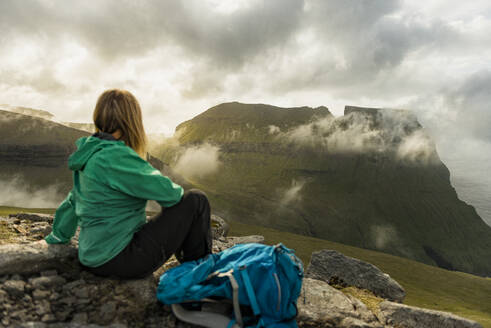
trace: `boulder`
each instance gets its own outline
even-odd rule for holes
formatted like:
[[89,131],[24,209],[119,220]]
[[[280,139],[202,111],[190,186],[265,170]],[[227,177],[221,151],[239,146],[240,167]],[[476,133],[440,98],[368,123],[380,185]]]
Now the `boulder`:
[[212,234],[213,238],[216,239],[227,236],[230,229],[230,225],[222,218],[216,215],[212,214],[211,216]]
[[26,244],[10,244],[0,245],[0,275],[11,274],[15,273],[20,274],[27,274],[39,272],[51,268],[59,268],[64,266],[69,262],[76,260],[77,256],[77,250],[74,244],[60,245],[49,245],[43,240]]
[[480,324],[474,321],[459,317],[450,313],[439,311],[424,309],[420,308],[387,301],[380,303],[380,312],[378,315],[380,321],[386,324],[402,328],[417,328],[421,327],[430,328],[483,328]]
[[[154,273],[145,279],[123,280],[99,277],[81,269],[77,259],[77,238],[73,239],[72,244],[50,245],[43,240],[38,240],[46,235],[49,231],[33,232],[32,228],[44,223],[51,225],[49,216],[27,215],[16,214],[6,218],[0,218],[7,228],[17,231],[10,244],[0,245],[0,327],[38,327],[43,328],[74,327],[192,327],[178,322],[167,307],[156,300],[156,288],[161,274],[169,268],[178,265],[177,260],[173,257]],[[228,239],[224,235],[228,229],[224,226],[225,220],[221,220],[214,227],[219,228],[218,239],[214,239],[214,251],[220,251],[239,243],[264,241],[264,237],[257,236]]]
[[0,327],[79,327],[91,326],[96,327],[110,325],[117,327],[160,327],[158,323],[175,321],[170,312],[169,308],[159,303],[156,298],[156,289],[157,285],[155,277],[151,275],[145,279],[123,280],[99,277],[85,271],[81,271],[79,266],[66,267],[60,272],[51,270],[49,276],[44,276],[39,273],[32,273],[20,275],[8,275],[6,281],[0,284],[0,313],[7,314],[0,321]]
[[389,276],[388,274],[384,273],[374,265],[351,257],[346,256],[334,250],[329,250],[325,249],[312,254],[311,260],[306,271],[305,276],[315,279],[322,280],[329,283],[334,282],[365,289],[372,291],[377,296],[393,301],[402,302],[405,296],[405,292],[402,286]]
[[356,299],[349,297],[340,291],[332,287],[324,281],[306,278],[303,281],[301,293],[297,303],[298,311],[297,323],[302,327],[338,327],[342,328],[355,327],[382,327],[375,316],[363,303]]

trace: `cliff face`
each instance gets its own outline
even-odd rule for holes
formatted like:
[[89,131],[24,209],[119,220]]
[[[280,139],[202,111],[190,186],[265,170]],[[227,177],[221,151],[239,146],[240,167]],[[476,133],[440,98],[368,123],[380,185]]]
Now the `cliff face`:
[[190,180],[208,193],[217,212],[245,223],[261,225],[317,237],[365,248],[375,249],[446,268],[483,275],[491,275],[491,228],[486,225],[472,207],[459,200],[449,180],[449,171],[439,158],[434,144],[414,116],[408,111],[347,107],[344,116],[335,118],[324,108],[314,109],[305,107],[290,109],[269,106],[229,103],[214,107],[177,128],[174,141],[159,153],[164,162],[175,165],[188,148],[207,143],[219,147],[219,169],[208,175],[195,176]]
[[0,161],[3,163],[14,163],[22,165],[47,166],[58,166],[62,165],[70,154],[76,149],[75,140],[89,134],[78,130],[69,128],[57,123],[42,118],[0,110]]
[[55,167],[61,166],[66,162],[68,157],[75,149],[75,145],[70,146],[68,145],[55,145],[45,144],[36,146],[22,145],[4,145],[0,144],[0,163],[5,164],[12,164],[26,166]]

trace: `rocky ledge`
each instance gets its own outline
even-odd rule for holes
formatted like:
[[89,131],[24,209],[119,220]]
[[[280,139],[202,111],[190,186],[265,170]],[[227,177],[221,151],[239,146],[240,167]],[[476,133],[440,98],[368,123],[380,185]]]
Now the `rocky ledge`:
[[[173,257],[150,277],[138,280],[120,280],[97,277],[81,269],[76,258],[77,238],[69,245],[48,245],[41,239],[50,232],[52,216],[36,214],[17,214],[0,218],[0,327],[22,327],[43,328],[66,327],[194,327],[176,320],[169,307],[159,303],[155,296],[159,277],[165,270],[178,264]],[[300,327],[474,327],[481,327],[478,323],[443,312],[422,309],[401,304],[405,294],[400,285],[373,265],[345,256],[335,251],[324,250],[313,254],[311,262],[307,268],[298,305],[297,321]],[[214,251],[218,252],[239,243],[264,242],[263,236],[227,237],[228,227],[223,219],[213,216]]]

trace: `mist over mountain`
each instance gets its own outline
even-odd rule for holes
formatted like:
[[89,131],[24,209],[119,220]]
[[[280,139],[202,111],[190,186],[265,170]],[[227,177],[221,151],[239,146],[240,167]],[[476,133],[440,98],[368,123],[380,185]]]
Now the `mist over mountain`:
[[[450,269],[488,275],[491,271],[491,264],[488,260],[491,255],[491,228],[484,223],[473,207],[460,200],[450,182],[450,173],[438,156],[434,143],[413,114],[408,111],[346,106],[345,116],[335,117],[325,108],[282,108],[260,104],[225,103],[214,107],[177,127],[175,136],[152,151],[163,161],[178,170],[196,186],[207,192],[216,211],[226,217],[246,223],[266,226],[326,239],[365,248],[375,249]],[[198,168],[204,165],[206,173],[196,174]]]
[[[459,200],[449,180],[449,171],[440,160],[434,144],[414,115],[408,111],[347,106],[344,116],[334,117],[326,107],[281,108],[262,104],[225,103],[214,107],[177,127],[174,137],[158,142],[155,138],[151,144],[151,153],[161,159],[149,158],[152,164],[185,188],[198,187],[209,194],[214,211],[230,219],[313,236],[370,249],[375,249],[446,268],[486,275],[491,272],[487,259],[491,254],[491,230],[479,217],[473,207]],[[37,207],[57,207],[72,186],[71,173],[67,167],[67,158],[75,149],[75,139],[91,134],[44,118],[0,110],[0,179],[6,188],[0,196],[4,204]]]
[[[74,124],[75,128],[66,126],[66,122],[62,123],[50,120],[54,117],[45,111],[31,109],[21,111],[27,114],[23,114],[10,110],[0,110],[0,182],[4,188],[0,192],[0,205],[32,207],[58,207],[60,203],[73,186],[72,177],[72,171],[68,169],[68,158],[76,149],[75,141],[81,137],[93,134],[78,128],[89,127],[89,124]],[[185,187],[192,187],[189,183],[170,168],[154,157],[150,155],[148,160],[153,166]],[[161,209],[150,201],[148,209],[153,210]]]

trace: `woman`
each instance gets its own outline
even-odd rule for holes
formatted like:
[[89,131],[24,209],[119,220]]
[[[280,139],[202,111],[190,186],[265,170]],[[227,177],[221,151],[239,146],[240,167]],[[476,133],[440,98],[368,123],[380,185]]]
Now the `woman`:
[[[80,226],[78,253],[80,263],[88,270],[97,275],[125,278],[137,278],[149,275],[159,267],[174,253],[180,262],[195,260],[211,253],[210,206],[205,194],[198,190],[184,191],[182,187],[163,175],[146,161],[146,137],[143,126],[141,110],[137,100],[130,92],[113,88],[101,94],[97,102],[93,115],[96,131],[92,136],[79,138],[76,142],[77,149],[68,159],[69,168],[73,171],[73,188],[55,212],[53,230],[45,239],[48,244],[68,243],[73,236],[78,226]],[[147,200],[155,200],[163,207],[159,213],[146,221],[145,209]]]

